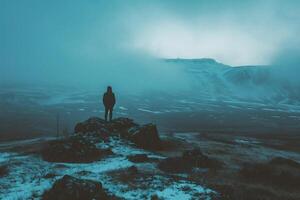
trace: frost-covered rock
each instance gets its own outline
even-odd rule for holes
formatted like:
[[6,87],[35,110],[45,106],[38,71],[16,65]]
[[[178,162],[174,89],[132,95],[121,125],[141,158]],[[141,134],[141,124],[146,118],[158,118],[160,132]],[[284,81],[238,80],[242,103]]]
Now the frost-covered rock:
[[46,191],[43,195],[42,200],[103,200],[114,199],[114,198],[110,196],[103,190],[102,185],[100,182],[96,182],[91,180],[80,179],[67,175],[66,174],[63,178],[56,181],[50,190]]
[[113,154],[110,149],[98,149],[94,143],[80,135],[76,135],[66,139],[58,140],[53,141],[49,142],[47,146],[45,146],[41,153],[44,160],[51,162],[62,162],[83,163],[91,162],[99,160],[105,156]]
[[106,122],[105,120],[98,118],[94,117],[87,120],[83,122],[79,123],[75,126],[75,133],[87,136],[92,134],[97,137],[104,139],[110,136],[116,135],[120,135],[124,139],[131,141],[139,147],[145,149],[149,149],[154,150],[160,148],[160,140],[158,132],[156,126],[153,124],[147,124],[141,126],[135,123],[132,119],[126,118],[116,118],[110,122]]
[[173,173],[187,172],[191,171],[194,168],[209,168],[216,169],[221,168],[223,164],[219,161],[210,158],[202,153],[200,149],[192,149],[194,150],[190,150],[184,151],[181,157],[170,157],[165,159],[160,162],[158,166],[161,170]]
[[153,124],[145,124],[147,125],[140,126],[136,126],[128,130],[128,135],[125,137],[129,140],[137,145],[138,147],[146,149],[149,149],[153,150],[158,149],[161,147],[161,143],[156,126]]

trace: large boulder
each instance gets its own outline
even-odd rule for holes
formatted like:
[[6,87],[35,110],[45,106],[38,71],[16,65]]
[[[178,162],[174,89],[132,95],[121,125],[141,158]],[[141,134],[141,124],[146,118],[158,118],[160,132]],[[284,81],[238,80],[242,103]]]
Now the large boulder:
[[100,159],[105,156],[113,154],[110,149],[98,149],[93,142],[92,142],[82,136],[78,135],[65,139],[52,141],[47,144],[43,149],[41,153],[44,160],[51,162],[61,162],[82,163],[86,163],[95,161]]
[[103,200],[114,199],[114,198],[110,196],[103,190],[102,185],[101,183],[90,180],[80,179],[67,175],[64,176],[64,177],[58,180],[53,184],[52,188],[44,193],[42,197],[42,200]]
[[128,130],[128,134],[124,137],[126,138],[137,145],[138,147],[146,149],[155,150],[160,149],[161,145],[161,141],[156,127],[154,124],[148,124],[141,126],[137,126],[133,127]]
[[222,167],[223,163],[214,159],[210,158],[202,153],[200,149],[196,148],[196,149],[184,151],[181,157],[170,157],[165,159],[160,162],[158,166],[161,170],[172,173],[176,173],[189,172],[194,168],[201,168],[218,169]]

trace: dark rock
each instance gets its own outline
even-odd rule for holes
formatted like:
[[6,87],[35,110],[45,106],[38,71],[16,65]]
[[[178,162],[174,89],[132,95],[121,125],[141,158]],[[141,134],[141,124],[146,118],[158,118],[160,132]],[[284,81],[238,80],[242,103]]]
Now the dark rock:
[[156,126],[153,124],[148,124],[141,126],[137,126],[133,127],[128,130],[128,134],[126,138],[137,145],[138,147],[146,149],[155,150],[160,149],[161,147],[161,143]]
[[49,179],[56,177],[57,175],[53,173],[47,173],[44,177],[44,178]]
[[173,173],[188,172],[189,172],[194,168],[203,168],[218,169],[222,167],[223,163],[214,159],[212,159],[205,155],[203,155],[200,149],[194,149],[192,150],[184,151],[181,157],[170,157],[165,159],[160,162],[158,166],[161,170]]
[[236,188],[233,188],[235,187],[229,184],[213,184],[215,185],[210,185],[210,187],[214,189],[214,190],[218,192],[217,197],[219,197],[215,199],[230,200],[235,199],[234,197],[234,193]]
[[94,132],[98,132],[102,131],[103,132],[108,132],[108,129],[107,131],[106,126],[107,122],[101,118],[93,117],[83,122],[77,123],[75,127],[75,133],[81,133]]
[[128,172],[130,175],[134,175],[138,174],[138,168],[136,166],[132,166],[128,168]]
[[157,194],[153,194],[155,195],[151,195],[150,199],[153,200],[160,200],[160,199]]
[[89,140],[83,137],[78,135],[79,136],[73,136],[69,138],[61,140],[51,141],[42,151],[42,158],[47,161],[52,162],[62,162],[83,163],[92,162],[100,159],[105,156],[113,154],[111,150],[109,149],[99,149]]
[[85,131],[85,125],[84,124],[80,122],[81,123],[77,123],[75,126],[74,131],[76,133],[84,133]]
[[180,157],[170,157],[163,160],[158,164],[158,168],[164,171],[172,173],[176,173],[187,172],[192,170],[192,166],[188,163],[183,163],[184,160]]
[[148,154],[134,154],[136,155],[131,155],[127,156],[127,158],[129,161],[138,163],[141,162],[145,162],[149,161],[149,159],[147,155]]
[[83,122],[79,123],[75,126],[75,133],[80,133],[97,132],[102,134],[108,133],[112,134],[111,133],[117,132],[120,133],[126,131],[130,128],[135,126],[138,125],[132,121],[134,120],[127,118],[117,118],[111,121],[112,122],[107,122],[101,118],[93,117],[94,118],[89,118],[89,119]]
[[137,125],[132,119],[126,118],[117,118],[111,121],[112,122],[107,123],[107,127],[109,131],[117,132],[122,133],[122,132],[126,132],[131,128],[137,126]]
[[111,197],[103,190],[102,185],[101,183],[89,180],[80,179],[67,175],[66,175],[61,179],[57,180],[53,185],[51,189],[45,192],[42,197],[42,200],[104,200],[113,199],[113,197]]
[[0,166],[0,177],[4,177],[4,176],[8,175],[9,172],[8,165],[4,165]]
[[142,175],[142,173],[139,173],[139,171],[137,167],[133,165],[133,166],[126,168],[116,170],[112,172],[110,172],[110,176],[114,177],[117,180],[123,183],[127,183],[131,182]]

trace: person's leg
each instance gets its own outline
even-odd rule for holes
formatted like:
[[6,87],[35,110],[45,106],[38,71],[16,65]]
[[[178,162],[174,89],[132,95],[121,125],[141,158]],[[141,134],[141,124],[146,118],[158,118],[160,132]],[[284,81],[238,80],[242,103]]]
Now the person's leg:
[[107,121],[107,120],[108,110],[109,112],[108,108],[105,108],[105,121]]
[[110,108],[109,111],[109,119],[111,122],[112,118],[113,108]]

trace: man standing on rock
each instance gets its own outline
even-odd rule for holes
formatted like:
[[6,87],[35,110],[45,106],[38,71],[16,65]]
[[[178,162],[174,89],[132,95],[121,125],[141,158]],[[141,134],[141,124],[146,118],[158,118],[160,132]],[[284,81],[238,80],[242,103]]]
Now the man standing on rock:
[[115,102],[116,102],[114,93],[112,91],[112,87],[110,86],[108,86],[106,91],[103,96],[103,102],[105,109],[105,121],[107,121],[107,116],[109,112],[109,121],[113,120],[112,119],[112,116],[113,108],[115,104]]

